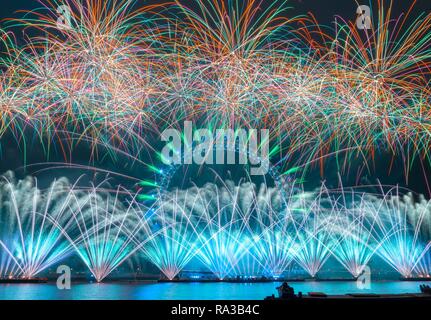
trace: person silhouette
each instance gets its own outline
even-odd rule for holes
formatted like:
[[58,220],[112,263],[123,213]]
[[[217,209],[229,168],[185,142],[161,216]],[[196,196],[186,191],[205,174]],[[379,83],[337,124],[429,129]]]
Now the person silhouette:
[[279,298],[286,299],[292,298],[295,297],[294,290],[293,288],[289,286],[287,282],[282,282],[284,283],[280,286],[275,289],[277,289],[279,294]]

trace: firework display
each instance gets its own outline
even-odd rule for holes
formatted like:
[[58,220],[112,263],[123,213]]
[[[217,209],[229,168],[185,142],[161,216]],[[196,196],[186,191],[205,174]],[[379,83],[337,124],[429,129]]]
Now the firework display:
[[[85,0],[65,2],[71,11],[67,24],[59,26],[57,8],[64,3],[47,1],[44,10],[37,11],[23,19],[10,21],[11,26],[22,27],[28,35],[24,44],[18,44],[12,31],[4,30],[2,38],[7,54],[2,57],[1,134],[11,130],[18,138],[28,127],[46,144],[57,143],[65,156],[81,141],[127,150],[130,155],[139,156],[143,148],[151,148],[151,134],[165,127],[174,127],[185,119],[210,126],[273,128],[272,142],[286,154],[298,154],[300,166],[336,153],[372,160],[377,149],[408,159],[406,166],[415,159],[427,160],[429,144],[429,125],[430,22],[431,16],[423,14],[406,27],[406,16],[394,17],[391,13],[392,3],[379,2],[379,20],[361,35],[352,22],[337,20],[335,37],[315,27],[315,22],[309,17],[283,18],[288,8],[282,0],[261,11],[258,0],[250,0],[228,6],[222,1],[196,1],[198,9],[193,10],[178,3],[169,3],[133,9],[130,1]],[[340,170],[347,164],[340,162]]]
[[[294,261],[311,277],[315,277],[330,257],[335,257],[353,277],[359,276],[366,265],[374,256],[378,256],[405,278],[416,276],[428,277],[431,271],[429,262],[430,202],[423,200],[415,206],[411,195],[400,197],[397,190],[392,190],[378,197],[360,193],[349,194],[355,200],[347,207],[342,203],[343,196],[331,194],[324,188],[313,193],[305,192],[293,184],[283,193],[263,185],[259,188],[249,182],[238,185],[229,182],[220,187],[213,184],[163,195],[152,207],[144,207],[132,202],[127,208],[119,203],[119,196],[111,197],[102,190],[94,189],[88,192],[75,191],[64,180],[62,190],[54,192],[60,182],[43,192],[27,180],[16,182],[5,182],[3,187],[11,190],[2,202],[16,211],[3,224],[0,243],[2,247],[1,265],[2,277],[33,278],[45,269],[70,255],[72,250],[82,259],[97,281],[101,281],[131,256],[143,253],[145,258],[158,267],[167,279],[173,280],[189,262],[195,259],[211,271],[217,280],[266,277],[272,279],[281,277]],[[28,188],[35,190],[28,195]]]
[[[68,167],[118,177],[128,182],[112,186],[108,178],[98,183],[58,178],[47,188],[40,187],[34,177],[19,179],[9,172],[0,183],[0,279],[14,278],[33,279],[71,256],[78,258],[97,282],[103,281],[128,260],[147,261],[162,274],[163,281],[178,279],[187,266],[198,265],[217,280],[257,278],[280,279],[295,264],[309,278],[316,278],[330,260],[336,261],[356,280],[370,262],[379,259],[404,278],[429,278],[431,271],[431,217],[430,200],[423,196],[379,184],[379,192],[359,191],[354,188],[330,188],[323,182],[311,190],[304,185],[310,171],[317,168],[324,181],[326,164],[330,161],[338,174],[361,176],[364,171],[371,172],[378,161],[389,161],[386,170],[391,171],[397,158],[402,160],[402,177],[407,180],[419,163],[426,186],[431,142],[430,76],[431,72],[431,14],[411,15],[414,4],[401,17],[393,14],[393,1],[377,1],[378,17],[368,30],[359,30],[354,22],[338,18],[331,28],[320,25],[312,15],[290,16],[288,2],[280,0],[264,6],[258,1],[195,0],[191,6],[176,1],[138,7],[130,0],[45,0],[39,10],[23,13],[21,18],[9,19],[0,31],[3,54],[0,59],[0,138],[12,140],[23,153],[24,163],[33,144],[40,142],[48,170]],[[269,129],[269,172],[259,184],[246,175],[237,181],[217,173],[217,182],[189,181],[187,164],[161,166],[160,134],[167,128],[182,128],[185,121],[210,129]],[[141,166],[133,174],[93,164],[108,158],[117,166]],[[89,149],[88,163],[73,162],[82,145]],[[184,184],[175,184],[173,176],[182,174]],[[67,163],[50,161],[54,154]],[[189,147],[186,137],[180,136],[185,148]]]

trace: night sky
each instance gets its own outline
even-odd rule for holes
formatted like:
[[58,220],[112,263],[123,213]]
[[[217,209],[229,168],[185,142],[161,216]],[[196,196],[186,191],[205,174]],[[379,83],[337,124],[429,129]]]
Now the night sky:
[[[363,0],[359,1],[355,0],[293,0],[286,2],[293,8],[290,12],[294,15],[304,14],[311,12],[315,15],[319,22],[325,24],[330,24],[333,20],[335,16],[340,16],[346,19],[355,19],[356,15],[356,9],[359,4],[369,5],[371,7],[377,4],[377,1],[372,1],[370,5],[370,0]],[[2,1],[0,13],[0,18],[7,18],[21,16],[17,11],[22,10],[30,10],[42,7],[41,6],[40,2],[35,0],[10,0],[6,1]],[[396,0],[394,7],[395,13],[399,12],[399,13],[403,12],[414,2],[410,0]],[[415,9],[418,13],[431,10],[431,2],[427,0],[417,0],[416,8]],[[155,3],[160,3],[163,1],[151,0],[136,0],[136,6]],[[183,0],[182,2],[193,8],[193,0]],[[262,5],[273,2],[270,0],[264,0]]]
[[[378,179],[385,184],[399,184],[407,187],[417,192],[428,194],[423,175],[429,176],[429,168],[424,169],[417,163],[412,169],[408,182],[403,175],[401,159],[389,174],[387,169],[390,157],[383,154],[375,163],[373,173],[364,175],[359,182],[364,184],[373,183]],[[359,3],[354,0],[327,0],[323,1],[301,0],[293,0],[288,3],[294,8],[289,12],[293,16],[312,12],[319,22],[330,27],[336,15],[348,20],[356,20],[356,9]],[[3,172],[9,169],[15,170],[23,175],[28,174],[35,174],[36,169],[32,167],[23,168],[25,164],[40,163],[47,161],[62,161],[52,156],[47,160],[45,154],[38,148],[36,142],[27,152],[26,163],[22,155],[22,149],[18,148],[14,140],[6,136],[1,139],[1,154],[0,171]],[[33,0],[2,1],[0,18],[20,17],[23,13],[17,13],[18,10],[31,10],[42,7],[40,2]],[[143,169],[120,161],[121,165],[106,159],[98,159],[94,165],[100,167],[120,171],[135,176],[141,176]],[[337,170],[328,164],[323,177],[317,171],[310,174],[308,182],[313,181],[316,186],[323,180],[337,183]],[[431,7],[431,0],[418,0],[412,17],[416,17],[418,13],[430,11]],[[88,163],[88,150],[77,150],[72,158],[75,163]],[[396,0],[395,14],[403,12],[411,5],[412,1]],[[351,185],[357,183],[354,173],[351,178],[346,177],[346,183]],[[64,174],[64,170],[50,172],[46,179],[59,174]],[[154,3],[158,1],[141,1],[136,1],[136,5]],[[360,4],[366,4],[371,6],[368,1],[361,1]],[[70,171],[70,176],[81,174]],[[192,6],[192,1],[186,1],[187,5]],[[372,2],[376,4],[377,0]]]

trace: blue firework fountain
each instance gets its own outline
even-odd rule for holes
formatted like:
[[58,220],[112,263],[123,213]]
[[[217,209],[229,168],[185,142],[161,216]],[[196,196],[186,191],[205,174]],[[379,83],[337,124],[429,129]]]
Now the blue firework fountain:
[[286,271],[294,265],[298,266],[310,277],[316,277],[332,257],[355,278],[361,275],[365,267],[378,256],[404,278],[429,277],[431,261],[430,223],[431,219],[430,202],[421,197],[417,202],[411,194],[400,195],[396,188],[386,192],[382,192],[380,196],[350,191],[332,192],[324,187],[313,192],[307,192],[294,183],[283,185],[283,189],[245,182],[235,183],[228,181],[219,185],[208,183],[202,187],[195,186],[188,189],[159,193],[151,203],[143,204],[136,200],[137,195],[120,188],[113,190],[100,185],[81,189],[66,179],[55,180],[48,188],[40,189],[35,178],[18,180],[8,173],[1,182],[0,277],[30,279],[38,276],[51,267],[73,256],[78,256],[98,283],[108,277],[126,261],[145,259],[158,268],[166,280],[174,280],[188,267],[197,265],[213,274],[214,279],[222,280],[260,278],[278,279],[285,277]]

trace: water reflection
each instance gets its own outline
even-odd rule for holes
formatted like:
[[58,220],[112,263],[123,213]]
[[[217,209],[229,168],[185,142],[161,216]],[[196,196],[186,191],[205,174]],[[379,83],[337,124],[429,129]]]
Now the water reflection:
[[[94,283],[84,283],[72,284],[71,290],[59,290],[54,283],[51,284],[8,284],[0,285],[0,300],[72,300],[76,299],[85,300],[97,299],[106,300],[159,300],[174,299],[194,300],[235,299],[242,300],[253,299],[260,300],[269,295],[276,294],[275,288],[279,283],[256,283],[252,284],[230,283],[107,283],[98,284]],[[296,292],[301,291],[305,293],[312,291],[324,292],[328,294],[365,293],[389,294],[402,293],[419,293],[419,282],[386,281],[388,282],[372,282],[370,290],[362,290],[358,288],[355,282],[303,282],[291,283]]]

